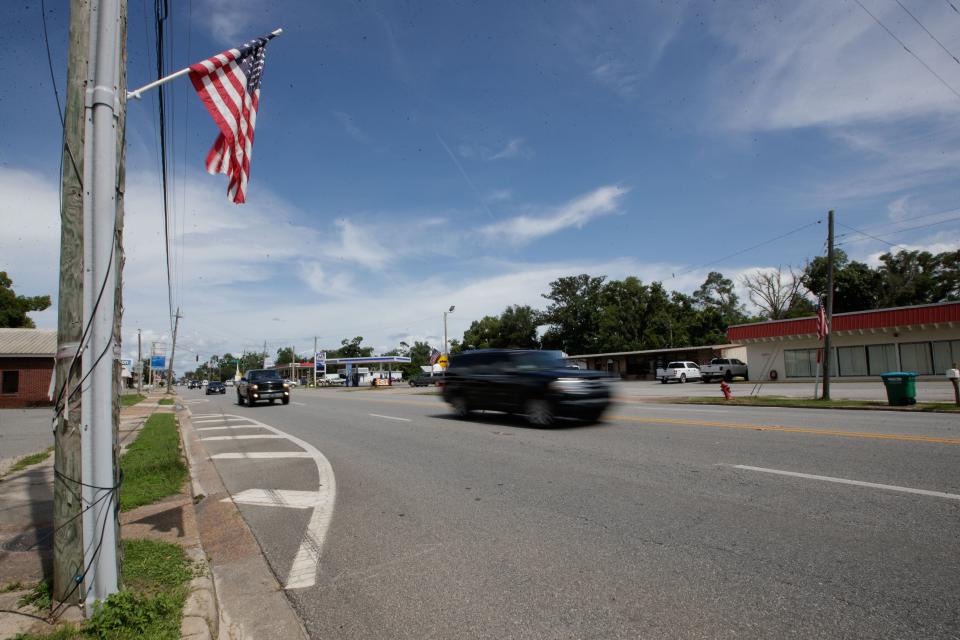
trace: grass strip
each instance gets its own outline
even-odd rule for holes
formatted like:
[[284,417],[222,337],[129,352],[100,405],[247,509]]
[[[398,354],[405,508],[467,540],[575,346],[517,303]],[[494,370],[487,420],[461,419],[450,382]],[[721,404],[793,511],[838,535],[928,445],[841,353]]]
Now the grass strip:
[[120,396],[121,406],[126,407],[132,406],[144,400],[146,396],[139,394],[125,394]]
[[884,401],[850,400],[827,400],[803,398],[794,398],[779,396],[747,396],[735,397],[729,400],[719,397],[696,397],[663,399],[664,403],[679,404],[721,405],[802,408],[839,409],[876,409],[896,411],[929,412],[959,412],[960,408],[953,403],[937,402],[927,402],[904,406],[892,406]]
[[188,583],[196,575],[196,571],[179,546],[165,542],[152,540],[127,540],[123,542],[124,556],[121,578],[123,589],[95,605],[93,616],[78,626],[69,624],[59,627],[48,634],[23,634],[16,636],[15,640],[78,640],[82,639],[121,640],[147,638],[153,640],[179,640],[183,606],[188,594]]
[[156,413],[149,418],[138,436],[121,459],[120,465],[123,473],[123,482],[120,488],[120,502],[121,510],[125,511],[144,505],[153,503],[165,497],[178,493],[187,477],[187,469],[181,456],[179,435],[175,415]]
[[37,464],[47,459],[53,451],[53,447],[50,447],[42,451],[32,454],[30,454],[19,459],[8,469],[4,476],[19,472],[30,466]]
[[159,400],[158,401],[158,405],[173,405],[176,401],[172,398],[163,398]]

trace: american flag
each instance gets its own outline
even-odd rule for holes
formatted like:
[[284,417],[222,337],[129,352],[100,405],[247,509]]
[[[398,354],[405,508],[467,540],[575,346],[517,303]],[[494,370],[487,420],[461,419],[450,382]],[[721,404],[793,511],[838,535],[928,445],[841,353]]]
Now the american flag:
[[206,168],[210,174],[223,173],[229,177],[228,195],[236,204],[245,203],[260,90],[260,83],[264,64],[266,43],[275,36],[270,34],[250,41],[238,48],[228,50],[191,66],[189,76],[196,90],[221,132],[206,158]]
[[821,303],[818,307],[817,322],[816,324],[818,340],[823,341],[829,330],[826,320],[823,306]]
[[430,356],[429,361],[430,365],[435,365],[438,361],[442,354],[437,349],[433,348]]

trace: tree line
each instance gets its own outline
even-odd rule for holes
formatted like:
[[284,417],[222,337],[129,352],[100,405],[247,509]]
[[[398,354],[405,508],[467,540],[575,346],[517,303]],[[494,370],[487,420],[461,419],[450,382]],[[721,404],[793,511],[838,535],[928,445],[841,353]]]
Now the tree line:
[[[710,272],[701,286],[691,294],[667,290],[661,281],[647,284],[632,276],[619,280],[585,274],[560,278],[550,283],[550,291],[541,295],[549,302],[542,311],[525,305],[510,305],[498,316],[489,316],[473,321],[460,340],[453,340],[451,351],[481,348],[528,348],[559,349],[572,355],[694,346],[726,343],[726,329],[733,324],[811,316],[826,293],[827,259],[819,256],[798,269],[790,267],[762,270],[741,276],[740,283],[758,312],[750,314],[738,297],[733,281],[719,272]],[[960,300],[960,250],[935,254],[924,251],[904,251],[882,254],[876,267],[852,260],[840,249],[834,255],[834,313],[839,313]]]

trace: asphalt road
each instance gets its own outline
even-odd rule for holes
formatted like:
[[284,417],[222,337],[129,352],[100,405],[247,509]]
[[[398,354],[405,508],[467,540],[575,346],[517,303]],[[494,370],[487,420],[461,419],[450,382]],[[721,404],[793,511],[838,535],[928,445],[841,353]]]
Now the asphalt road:
[[54,444],[52,421],[53,412],[50,407],[24,409],[0,409],[0,460],[13,459],[41,451]]
[[956,415],[635,404],[620,404],[601,425],[530,429],[521,420],[489,413],[470,421],[455,421],[437,396],[403,390],[351,391],[295,391],[290,406],[238,407],[231,394],[221,398],[183,390],[206,446],[280,581],[298,613],[313,638],[904,638],[960,638],[960,422]]

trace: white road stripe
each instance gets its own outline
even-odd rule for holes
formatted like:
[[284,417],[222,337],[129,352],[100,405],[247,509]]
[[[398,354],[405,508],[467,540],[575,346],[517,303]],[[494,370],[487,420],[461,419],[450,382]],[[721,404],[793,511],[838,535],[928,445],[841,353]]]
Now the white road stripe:
[[409,419],[397,417],[383,415],[370,413],[369,415],[373,417],[377,417],[392,420],[410,422],[411,420]]
[[249,435],[240,435],[218,436],[213,436],[201,439],[203,442],[214,441],[227,441],[238,440],[261,439],[286,439],[286,436],[282,435],[268,434],[253,434]]
[[272,459],[295,458],[310,458],[314,457],[310,453],[303,451],[287,451],[285,452],[232,452],[216,454],[209,457],[212,459]]
[[213,417],[211,418],[200,418],[193,420],[194,424],[202,423],[223,422],[232,422],[239,421],[250,420],[249,418],[239,417]]
[[244,425],[235,425],[225,426],[207,427],[197,428],[196,431],[201,432],[220,430],[242,429],[245,428],[260,428],[260,425],[256,424],[246,424]]
[[262,506],[273,506],[302,509],[317,507],[319,503],[319,497],[316,491],[306,491],[263,489],[248,489],[232,496],[232,498],[223,498],[221,502],[228,502],[232,499],[235,503]]
[[816,480],[878,489],[920,495],[950,499],[960,500],[960,494],[954,494],[950,493],[905,487],[893,485],[882,484],[825,476],[742,465],[731,465],[735,468],[800,478]]
[[306,403],[296,402],[292,402],[293,405],[300,406],[307,406]]

